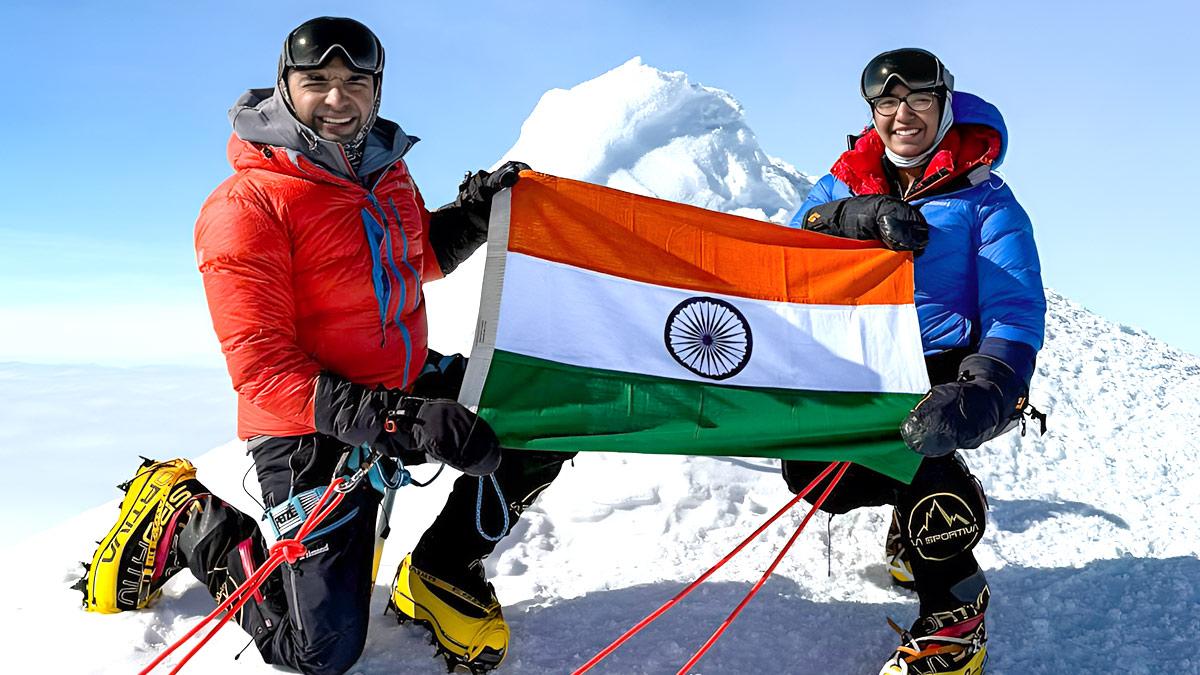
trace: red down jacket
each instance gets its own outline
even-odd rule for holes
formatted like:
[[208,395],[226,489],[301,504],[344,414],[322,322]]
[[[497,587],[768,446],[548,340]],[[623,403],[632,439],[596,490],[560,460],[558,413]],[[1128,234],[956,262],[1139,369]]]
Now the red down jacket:
[[386,167],[372,190],[337,175],[300,154],[264,144],[244,141],[235,134],[228,144],[228,157],[236,172],[214,191],[203,206],[194,232],[197,257],[213,322],[238,396],[238,432],[240,437],[301,435],[313,432],[313,403],[317,374],[325,369],[361,385],[406,388],[421,370],[427,352],[427,327],[421,283],[443,276],[429,242],[430,215],[402,158]]

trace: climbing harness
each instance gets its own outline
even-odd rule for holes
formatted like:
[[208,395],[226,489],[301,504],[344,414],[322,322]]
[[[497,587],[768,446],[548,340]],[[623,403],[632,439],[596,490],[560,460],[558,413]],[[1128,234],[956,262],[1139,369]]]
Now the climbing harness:
[[[287,500],[266,510],[263,515],[277,539],[270,547],[267,559],[249,577],[209,614],[183,636],[158,655],[139,675],[147,675],[173,653],[207,626],[214,624],[194,647],[183,656],[169,673],[175,675],[252,598],[261,598],[260,588],[273,571],[284,563],[295,564],[308,553],[305,542],[327,534],[349,521],[358,513],[358,506],[331,524],[322,527],[323,523],[341,503],[345,495],[356,488],[364,479],[383,496],[381,521],[377,527],[377,536],[385,540],[390,529],[387,523],[396,490],[411,484],[423,487],[431,483],[441,474],[442,468],[429,480],[423,483],[414,480],[402,461],[382,462],[383,454],[365,444],[348,451],[340,458],[331,484],[289,495]],[[508,509],[494,473],[489,475],[503,514],[503,527],[499,535],[488,535],[483,530],[481,521],[483,477],[479,477],[476,505],[476,526],[481,536],[492,541],[499,541],[509,530]]]
[[302,499],[295,497],[285,502],[284,506],[303,508],[306,515],[292,538],[281,538],[270,547],[267,560],[223,602],[181,638],[171,645],[138,674],[147,675],[171,654],[211,623],[216,622],[204,636],[179,662],[170,672],[175,675],[256,593],[271,573],[283,563],[295,564],[308,553],[304,541],[312,538],[323,521],[339,506],[345,495],[356,487],[381,457],[380,452],[366,448],[366,454],[349,476],[344,476],[353,451],[343,455],[334,473],[335,478],[306,509]]

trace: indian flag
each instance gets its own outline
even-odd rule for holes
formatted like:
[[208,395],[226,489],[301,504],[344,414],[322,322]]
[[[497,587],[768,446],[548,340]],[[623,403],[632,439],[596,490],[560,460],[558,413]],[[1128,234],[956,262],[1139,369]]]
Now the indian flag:
[[532,172],[523,172],[519,183],[493,200],[481,310],[461,399],[492,424],[505,447],[557,451],[599,451],[770,457],[827,462],[849,460],[907,482],[921,460],[900,441],[898,425],[929,388],[914,302],[911,255],[879,249],[876,244],[836,238]]

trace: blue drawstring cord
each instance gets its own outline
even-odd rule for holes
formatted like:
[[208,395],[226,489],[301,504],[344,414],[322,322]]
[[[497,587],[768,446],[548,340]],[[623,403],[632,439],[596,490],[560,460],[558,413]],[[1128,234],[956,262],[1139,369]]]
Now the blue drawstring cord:
[[477,530],[481,537],[490,542],[498,542],[508,533],[510,524],[507,505],[503,494],[494,473],[487,475],[490,479],[503,515],[503,527],[498,535],[489,535],[484,531],[481,518],[484,483],[484,477],[478,477],[475,519]]
[[415,483],[410,473],[406,468],[402,460],[397,457],[393,459],[396,469],[390,478],[384,475],[382,468],[379,471],[380,481],[386,489],[393,490]]

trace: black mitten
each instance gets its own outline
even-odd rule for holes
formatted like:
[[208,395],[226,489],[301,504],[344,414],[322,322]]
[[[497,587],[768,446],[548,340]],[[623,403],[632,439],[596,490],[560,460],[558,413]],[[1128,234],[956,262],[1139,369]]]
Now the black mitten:
[[494,472],[500,464],[501,456],[498,438],[489,424],[456,401],[448,399],[425,399],[406,396],[388,418],[390,436],[382,441],[381,450],[388,453],[398,448],[420,452],[473,476],[482,476]]
[[901,426],[901,434],[906,444],[916,452],[933,457],[948,455],[958,449],[972,449],[1010,429],[1019,419],[1026,402],[1027,384],[1010,366],[999,359],[981,354],[973,354],[962,360],[958,381],[934,386],[926,396],[909,414]]
[[900,251],[911,251],[918,257],[928,244],[929,226],[919,209],[905,201],[886,195],[863,195],[829,202],[814,207],[805,213],[803,227],[808,230],[856,240],[880,240],[888,249]]

